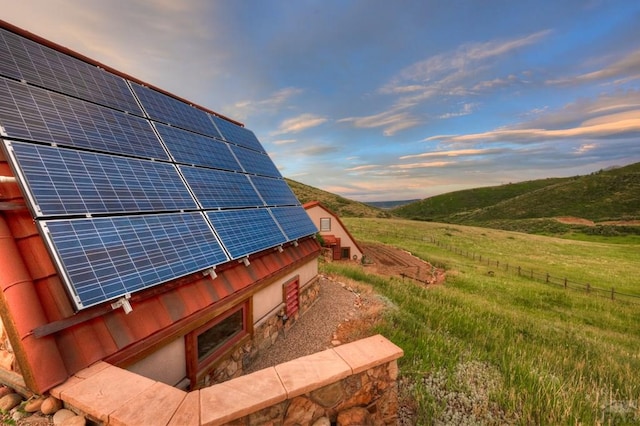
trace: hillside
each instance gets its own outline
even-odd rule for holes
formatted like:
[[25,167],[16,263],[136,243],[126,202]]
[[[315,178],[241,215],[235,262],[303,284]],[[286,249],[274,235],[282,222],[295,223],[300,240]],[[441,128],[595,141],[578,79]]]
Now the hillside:
[[382,218],[391,217],[391,214],[382,210],[356,201],[350,200],[335,194],[285,178],[286,181],[298,199],[303,204],[312,201],[318,201],[335,213],[341,217],[355,217]]
[[513,221],[521,221],[528,224],[525,228],[533,226],[541,226],[539,219],[562,217],[575,217],[595,222],[640,220],[640,162],[626,166],[577,177],[545,179],[455,192],[433,197],[391,210],[393,214],[410,219],[467,224],[521,230]]

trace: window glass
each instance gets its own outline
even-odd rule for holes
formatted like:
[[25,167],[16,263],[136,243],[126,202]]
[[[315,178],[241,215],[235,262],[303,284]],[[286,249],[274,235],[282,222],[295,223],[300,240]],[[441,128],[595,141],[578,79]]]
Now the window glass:
[[320,221],[320,231],[330,231],[331,229],[331,219],[329,218],[321,218]]
[[197,336],[197,345],[198,361],[200,362],[220,348],[231,338],[244,330],[243,324],[244,314],[244,309],[239,310],[222,320],[212,327]]

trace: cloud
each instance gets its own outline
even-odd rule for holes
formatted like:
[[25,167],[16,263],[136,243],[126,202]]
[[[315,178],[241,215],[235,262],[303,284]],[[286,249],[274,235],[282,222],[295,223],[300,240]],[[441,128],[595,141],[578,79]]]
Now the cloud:
[[[486,90],[518,81],[517,77],[510,75],[504,80],[496,79],[473,83],[478,71],[494,64],[487,64],[501,56],[505,56],[516,50],[538,42],[550,34],[549,29],[522,37],[506,40],[495,40],[482,43],[470,43],[462,45],[452,53],[442,53],[417,62],[401,70],[389,82],[378,89],[378,94],[396,96],[391,106],[383,112],[366,116],[358,116],[343,118],[339,122],[351,123],[357,128],[383,128],[384,136],[391,136],[401,131],[423,124],[426,120],[412,111],[430,99],[436,97],[460,97],[473,94],[474,90]],[[469,114],[473,112],[474,103],[466,103],[461,111],[444,113],[435,117],[445,119]]]
[[444,136],[439,138],[439,140],[450,142],[494,142],[498,141],[509,142],[517,144],[522,144],[553,139],[582,138],[601,138],[609,136],[629,133],[640,132],[640,109],[631,114],[625,114],[624,118],[616,114],[606,117],[601,117],[596,124],[587,122],[582,125],[576,127],[561,129],[549,130],[537,128],[515,129],[499,129],[486,132],[452,136]]
[[402,156],[399,158],[403,160],[408,159],[416,158],[439,157],[447,157],[470,156],[492,153],[497,151],[493,149],[458,149],[460,150],[438,151]]
[[272,133],[272,135],[278,135],[292,133],[297,133],[320,125],[328,121],[328,119],[324,117],[309,113],[305,113],[295,117],[284,120],[279,126],[278,130]]
[[[549,29],[525,36],[509,40],[495,40],[482,43],[470,43],[462,45],[454,52],[439,54],[415,63],[404,69],[386,85],[380,89],[382,93],[402,93],[408,87],[415,88],[414,92],[421,89],[423,94],[432,95],[434,88],[441,87],[447,88],[456,87],[451,83],[459,81],[487,60],[506,55],[516,50],[537,43],[551,33]],[[442,91],[437,89],[437,93]]]
[[297,142],[297,140],[295,139],[283,139],[279,140],[275,140],[270,143],[273,143],[275,145],[282,145],[291,144]]
[[231,109],[233,112],[233,116],[241,120],[244,120],[251,115],[257,113],[262,114],[271,112],[272,113],[279,111],[282,108],[294,97],[304,92],[303,89],[292,87],[286,87],[275,92],[265,99],[255,100],[244,100],[236,102]]
[[382,167],[381,165],[373,164],[369,164],[371,165],[367,165],[357,166],[345,169],[345,171],[352,172],[357,172],[370,170],[374,170],[378,169]]
[[442,114],[438,116],[438,118],[443,119],[447,119],[462,116],[468,115],[472,113],[477,104],[475,103],[465,103],[460,111],[456,112]]
[[[640,49],[630,53],[620,60],[599,70],[571,77],[552,80],[548,80],[546,84],[555,85],[568,85],[588,83],[610,79],[621,79],[626,82],[640,78]],[[605,60],[608,62],[608,58]]]
[[338,120],[339,123],[353,123],[354,127],[359,128],[374,128],[383,127],[383,134],[386,136],[391,136],[400,131],[422,124],[423,121],[407,112],[399,112],[392,110],[368,116],[343,118]]
[[583,154],[593,150],[599,146],[597,145],[592,143],[590,144],[583,144],[574,151],[578,154]]
[[400,164],[391,165],[388,167],[395,169],[407,169],[424,168],[443,167],[454,163],[447,161],[438,161],[436,162],[422,162],[418,163]]

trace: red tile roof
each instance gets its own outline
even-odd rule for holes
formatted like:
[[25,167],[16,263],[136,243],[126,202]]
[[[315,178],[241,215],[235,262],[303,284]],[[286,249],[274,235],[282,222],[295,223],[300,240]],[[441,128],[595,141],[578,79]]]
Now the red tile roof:
[[0,257],[2,261],[0,283],[5,327],[14,330],[21,344],[15,349],[28,386],[39,393],[61,383],[74,373],[99,360],[107,360],[124,366],[139,353],[150,349],[143,344],[145,340],[166,330],[183,334],[193,328],[189,324],[201,312],[219,305],[253,287],[257,286],[275,276],[283,274],[316,256],[320,248],[313,238],[300,241],[298,247],[286,246],[281,254],[274,249],[250,257],[249,267],[235,261],[217,268],[217,278],[195,274],[133,295],[131,300],[132,312],[128,315],[120,308],[112,310],[108,304],[74,313],[64,286],[58,276],[28,210],[0,212]]

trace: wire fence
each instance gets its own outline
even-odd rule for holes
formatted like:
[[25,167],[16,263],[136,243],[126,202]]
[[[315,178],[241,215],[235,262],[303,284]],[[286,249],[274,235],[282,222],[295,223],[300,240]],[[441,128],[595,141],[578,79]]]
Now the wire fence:
[[[494,275],[496,271],[502,271],[547,284],[588,294],[616,301],[625,301],[637,304],[640,304],[640,295],[631,294],[618,291],[613,287],[605,288],[594,286],[590,283],[582,283],[577,281],[571,280],[567,277],[560,277],[549,272],[537,271],[531,268],[526,268],[503,261],[497,259],[493,259],[489,256],[462,249],[447,243],[442,242],[430,236],[419,236],[394,232],[377,231],[376,235],[381,235],[391,237],[423,242],[427,242],[440,248],[461,256],[465,257],[494,269],[488,269],[488,275]],[[428,284],[428,283],[411,276],[403,273],[402,278],[408,278]],[[352,231],[360,232],[367,235],[367,231],[363,229],[352,229]]]

